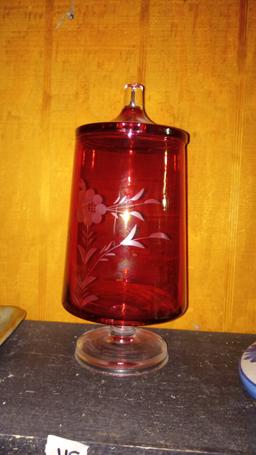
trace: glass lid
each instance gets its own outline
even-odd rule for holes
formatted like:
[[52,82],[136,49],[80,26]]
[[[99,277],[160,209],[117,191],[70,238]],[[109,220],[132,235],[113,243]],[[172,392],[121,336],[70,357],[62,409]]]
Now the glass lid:
[[142,134],[158,135],[170,137],[175,137],[181,140],[186,144],[189,142],[189,134],[184,130],[174,127],[157,124],[150,119],[145,110],[145,86],[139,83],[127,83],[124,87],[124,106],[119,115],[114,120],[107,122],[94,123],[83,125],[77,128],[77,135],[97,133],[110,131],[118,133],[133,134],[137,133]]

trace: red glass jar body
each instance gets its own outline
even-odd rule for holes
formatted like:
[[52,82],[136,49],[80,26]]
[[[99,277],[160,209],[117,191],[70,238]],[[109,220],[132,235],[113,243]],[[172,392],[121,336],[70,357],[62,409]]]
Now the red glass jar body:
[[64,294],[64,306],[70,312],[84,319],[110,325],[131,326],[160,323],[174,319],[182,315],[187,307],[187,240],[186,177],[186,146],[189,136],[181,130],[162,126],[135,122],[113,122],[88,125],[78,128],[72,190],[72,196]]

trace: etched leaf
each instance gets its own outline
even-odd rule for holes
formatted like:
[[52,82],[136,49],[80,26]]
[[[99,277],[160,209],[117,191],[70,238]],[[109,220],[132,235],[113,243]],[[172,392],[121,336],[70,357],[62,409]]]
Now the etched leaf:
[[128,245],[129,243],[133,238],[136,232],[137,226],[138,225],[135,225],[127,236],[120,244],[121,245]]
[[120,199],[120,193],[117,198],[113,203],[114,204],[118,203]]
[[85,305],[94,301],[98,300],[98,297],[94,295],[89,295],[83,299],[82,304]]
[[88,239],[87,242],[87,247],[93,243],[94,242],[94,238],[92,237]]
[[100,254],[110,249],[113,243],[113,241],[110,242],[110,243],[106,245],[101,249]]
[[159,201],[155,199],[148,199],[143,202],[146,204],[161,204],[160,201]]
[[136,240],[131,240],[126,243],[125,244],[125,245],[130,246],[138,247],[140,248],[144,248],[144,245],[138,241]]
[[170,237],[166,234],[162,232],[154,232],[156,233],[152,233],[152,234],[148,236],[151,238],[157,238],[161,239],[170,240]]
[[83,263],[85,263],[86,254],[85,250],[82,245],[78,245],[78,249]]
[[106,250],[106,251],[110,249],[112,246],[114,242],[113,241],[109,241],[111,242],[107,245]]
[[74,301],[74,303],[78,306],[80,306],[80,300],[78,296],[73,292],[72,291],[71,299],[72,297],[72,301]]
[[85,189],[86,191],[86,186],[84,180],[82,179],[80,179],[79,185],[80,189],[84,191]]
[[144,219],[141,213],[137,211],[133,211],[129,213],[131,214],[129,215],[131,215],[143,221],[144,221]]
[[105,262],[109,260],[106,258],[101,258],[101,260],[100,258],[98,262]]
[[120,200],[119,204],[121,204],[125,202],[126,202],[127,198],[127,196],[122,196],[124,197]]
[[82,238],[82,246],[83,244],[85,248],[85,244],[86,246],[85,250],[87,250],[90,244],[94,242],[94,238],[92,237],[89,238],[87,235],[83,235]]
[[96,280],[96,277],[94,276],[87,276],[84,281],[84,285],[87,286],[91,283]]
[[89,250],[86,255],[84,263],[86,264],[94,254],[97,250],[97,248],[94,248],[94,247],[90,249]]
[[132,201],[136,201],[136,200],[140,199],[144,192],[144,188],[140,190],[136,195],[131,198]]
[[93,231],[89,231],[83,230],[82,233],[82,238],[84,242],[87,242],[94,237],[94,233]]
[[83,290],[91,283],[97,278],[93,276],[87,276],[83,281],[79,280],[79,285],[82,290]]
[[106,256],[116,256],[116,254],[114,253],[106,253]]

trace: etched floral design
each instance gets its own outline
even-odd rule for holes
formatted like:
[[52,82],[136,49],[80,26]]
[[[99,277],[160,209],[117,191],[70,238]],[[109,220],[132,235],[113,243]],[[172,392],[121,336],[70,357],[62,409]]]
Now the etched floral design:
[[[144,218],[142,213],[134,209],[134,207],[141,206],[145,204],[160,204],[160,202],[155,199],[149,199],[142,201],[138,200],[143,196],[145,190],[143,188],[136,194],[132,197],[124,196],[119,195],[118,197],[111,206],[107,207],[107,211],[109,211],[113,217],[118,218],[119,216],[125,219],[128,211],[129,211],[129,216],[135,217],[144,222]],[[128,210],[132,208],[131,211]]]
[[256,362],[256,343],[255,343],[250,346],[249,346],[245,352],[244,357],[245,359],[250,361],[251,362]]
[[97,224],[102,221],[102,217],[106,212],[107,208],[103,203],[103,199],[101,195],[95,193],[94,189],[87,189],[83,180],[81,180],[80,185],[79,197],[78,204],[78,222],[83,222],[86,226],[90,226],[93,223]]
[[98,297],[90,292],[90,285],[98,278],[95,274],[95,270],[98,264],[102,262],[108,262],[112,257],[116,256],[116,250],[122,246],[141,248],[145,248],[144,240],[148,240],[153,238],[165,240],[170,240],[169,236],[162,232],[154,232],[147,236],[141,237],[138,236],[138,224],[134,225],[126,237],[118,243],[112,240],[100,249],[94,246],[95,242],[95,233],[91,225],[101,223],[104,215],[111,214],[115,219],[122,218],[126,221],[131,217],[135,217],[144,223],[144,218],[143,213],[136,208],[147,204],[161,204],[157,199],[147,199],[140,202],[145,190],[142,189],[132,197],[124,196],[119,195],[112,205],[108,206],[103,203],[103,197],[91,188],[87,188],[85,182],[81,179],[80,184],[78,207],[78,223],[82,223],[82,242],[78,245],[78,249],[81,260],[85,267],[83,276],[78,276],[78,287],[73,298],[76,303],[83,306],[91,302],[98,300]]

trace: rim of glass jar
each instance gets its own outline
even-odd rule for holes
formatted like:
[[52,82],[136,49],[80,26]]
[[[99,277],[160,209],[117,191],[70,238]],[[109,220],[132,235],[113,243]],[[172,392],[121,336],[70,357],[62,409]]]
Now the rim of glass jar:
[[123,134],[128,135],[129,133],[136,134],[149,134],[162,136],[168,138],[174,137],[180,139],[186,146],[189,142],[190,137],[188,132],[179,128],[163,125],[146,123],[134,122],[101,122],[97,123],[92,123],[86,124],[79,126],[76,130],[76,135],[79,136],[89,133],[100,133],[104,131],[114,131]]

